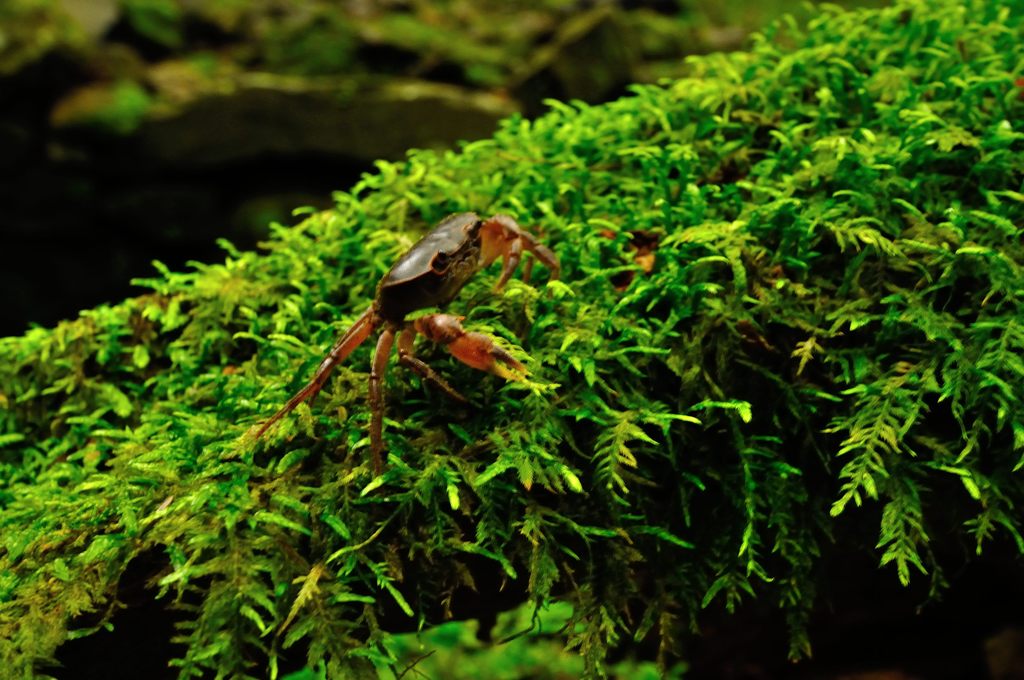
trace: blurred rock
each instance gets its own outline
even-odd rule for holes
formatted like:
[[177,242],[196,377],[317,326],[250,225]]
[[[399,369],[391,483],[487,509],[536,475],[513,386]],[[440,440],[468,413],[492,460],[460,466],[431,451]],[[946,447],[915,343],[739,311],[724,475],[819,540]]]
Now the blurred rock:
[[194,166],[237,162],[257,156],[315,154],[341,157],[367,163],[379,158],[401,158],[409,148],[450,145],[459,140],[490,136],[500,119],[515,111],[514,103],[497,95],[470,91],[456,86],[412,80],[391,81],[360,88],[351,80],[302,78],[265,74],[244,74],[230,88],[201,93],[191,101],[146,121],[139,129],[134,145],[138,153],[155,163]]
[[621,94],[624,87],[633,81],[636,50],[628,25],[612,6],[600,6],[570,18],[560,27],[552,40],[538,49],[510,88],[522,104],[527,115],[534,115],[543,109],[543,100],[547,98],[567,99],[579,99],[590,102],[601,102]]
[[990,674],[991,680],[1018,680],[1024,678],[1024,628],[1018,627],[1008,627],[984,641],[984,646],[986,659]]
[[117,0],[58,0],[57,3],[64,12],[75,20],[86,36],[91,40],[99,40],[115,22],[119,15],[119,8]]
[[114,82],[104,82],[89,84],[73,90],[56,104],[51,113],[50,122],[56,128],[87,127],[115,135],[126,135],[136,130],[146,115],[152,101],[150,96],[142,86],[131,80],[121,80]]

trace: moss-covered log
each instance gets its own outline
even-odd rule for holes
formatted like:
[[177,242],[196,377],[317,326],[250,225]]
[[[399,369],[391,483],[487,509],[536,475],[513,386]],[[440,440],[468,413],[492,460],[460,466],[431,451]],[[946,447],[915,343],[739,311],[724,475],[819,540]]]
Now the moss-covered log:
[[[512,117],[494,137],[452,153],[414,152],[405,163],[386,164],[297,228],[277,230],[262,254],[228,251],[227,261],[140,282],[152,292],[60,325],[0,341],[0,654],[5,669],[28,677],[70,637],[88,636],[111,619],[128,565],[177,623],[173,656],[181,675],[264,676],[283,666],[324,666],[331,677],[349,677],[389,663],[386,633],[459,616],[480,616],[512,602],[570,602],[576,620],[566,637],[596,675],[609,648],[640,640],[670,659],[709,612],[767,604],[787,619],[792,656],[805,657],[814,641],[806,626],[822,584],[819,566],[829,555],[871,553],[893,580],[942,589],[944,568],[986,559],[1001,544],[1020,554],[1024,420],[1024,133],[1024,102],[1014,81],[1024,66],[1021,11],[1015,2],[908,0],[889,10],[824,14],[805,31],[783,24],[764,33],[749,53],[697,59],[694,76],[598,107],[558,104],[535,123]],[[529,365],[532,383],[508,383],[478,374],[425,346],[421,353],[474,403],[461,407],[401,369],[388,374],[387,472],[373,479],[368,460],[366,385],[369,349],[361,348],[339,369],[315,405],[300,408],[259,442],[250,433],[305,381],[339,331],[365,309],[380,275],[422,232],[450,212],[508,212],[537,230],[562,259],[562,282],[511,283],[500,296],[490,292],[495,272],[480,273],[449,307],[475,329],[491,331]]]

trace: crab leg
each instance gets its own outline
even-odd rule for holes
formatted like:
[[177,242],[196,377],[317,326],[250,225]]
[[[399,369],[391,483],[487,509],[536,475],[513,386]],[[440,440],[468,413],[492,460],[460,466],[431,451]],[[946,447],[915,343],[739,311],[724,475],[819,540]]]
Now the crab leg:
[[494,288],[497,291],[501,291],[519,264],[522,255],[523,247],[523,238],[516,238],[507,243],[503,256],[502,270]]
[[458,360],[475,369],[492,373],[508,380],[521,380],[526,371],[526,367],[506,351],[495,344],[491,338],[481,333],[465,331],[461,324],[462,317],[446,314],[430,314],[418,318],[412,323],[415,330],[430,340],[444,346]]
[[[503,259],[502,271],[494,289],[500,292],[518,265],[524,249],[550,269],[552,280],[559,277],[560,269],[557,256],[547,248],[539,243],[533,235],[523,230],[514,219],[507,215],[498,214],[484,221],[481,230],[482,242],[482,265],[487,266],[499,256]],[[532,262],[528,262],[524,269],[524,280],[528,280],[532,269]]]
[[364,341],[381,322],[371,307],[358,318],[353,324],[335,343],[318,368],[312,379],[298,392],[276,413],[264,423],[256,433],[255,438],[259,438],[275,423],[293,410],[302,402],[313,399],[322,388],[335,366],[341,362]]
[[423,379],[431,382],[454,399],[461,402],[467,402],[466,398],[453,388],[427,364],[414,355],[414,341],[416,332],[412,324],[403,329],[398,338],[398,348],[399,364],[414,371]]
[[371,424],[370,431],[372,463],[374,475],[379,476],[383,470],[383,451],[382,428],[384,402],[383,395],[383,380],[395,338],[395,329],[389,326],[380,334],[373,356],[369,384],[369,400],[371,412]]

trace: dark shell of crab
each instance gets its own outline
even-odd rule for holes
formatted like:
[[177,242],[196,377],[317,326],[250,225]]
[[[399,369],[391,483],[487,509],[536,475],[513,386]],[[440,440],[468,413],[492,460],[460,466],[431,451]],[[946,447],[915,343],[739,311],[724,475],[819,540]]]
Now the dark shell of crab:
[[376,311],[387,323],[400,324],[408,313],[419,309],[442,306],[452,300],[470,277],[479,269],[481,258],[481,221],[476,213],[468,212],[451,215],[446,218],[405,253],[381,280],[377,288]]

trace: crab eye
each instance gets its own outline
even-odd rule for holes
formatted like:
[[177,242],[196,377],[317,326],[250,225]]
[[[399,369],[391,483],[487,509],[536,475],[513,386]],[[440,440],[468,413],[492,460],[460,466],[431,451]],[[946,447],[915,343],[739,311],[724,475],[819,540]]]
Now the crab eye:
[[450,262],[450,258],[448,254],[443,251],[439,251],[433,258],[431,262],[431,269],[436,273],[442,273],[447,269]]

